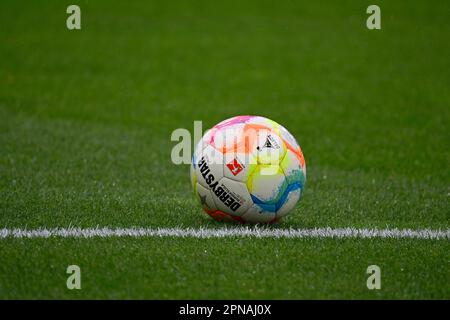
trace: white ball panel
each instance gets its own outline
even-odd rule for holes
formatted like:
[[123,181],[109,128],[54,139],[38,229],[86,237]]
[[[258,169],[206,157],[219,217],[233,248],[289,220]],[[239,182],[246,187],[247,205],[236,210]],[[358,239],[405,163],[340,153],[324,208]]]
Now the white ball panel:
[[299,145],[296,140],[293,136],[287,129],[280,125],[280,131],[281,137],[287,141],[294,149],[298,149],[300,148]]
[[273,220],[276,216],[274,212],[269,212],[265,211],[255,204],[254,204],[242,215],[242,219],[246,222],[253,223],[267,223]]
[[258,137],[257,148],[258,162],[262,164],[279,164],[281,160],[284,156],[286,149],[282,140],[277,134],[272,131],[268,130],[258,130]]
[[224,155],[224,176],[232,180],[241,182],[246,183],[250,174],[251,174],[256,167],[257,163],[257,159],[252,154],[246,153],[235,153],[231,152]]
[[230,179],[226,178],[222,178],[217,185],[213,185],[211,190],[214,197],[214,201],[218,209],[222,211],[236,216],[240,216],[247,211],[249,207],[253,204],[252,200],[245,184],[240,182],[234,181]]
[[211,146],[210,145],[206,145],[202,152],[199,153],[196,157],[196,165],[195,169],[197,182],[201,184],[203,187],[208,188],[211,184],[220,180],[223,176],[223,157],[222,153]]
[[196,191],[197,195],[196,195],[202,206],[203,207],[210,210],[215,210],[217,209],[211,192],[210,191],[210,190],[197,183],[196,186]]

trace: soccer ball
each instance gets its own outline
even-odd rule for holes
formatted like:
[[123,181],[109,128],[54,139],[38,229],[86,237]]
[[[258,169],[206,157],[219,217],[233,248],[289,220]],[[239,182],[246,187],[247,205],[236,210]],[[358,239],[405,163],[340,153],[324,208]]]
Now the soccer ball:
[[287,215],[295,206],[299,200],[305,184],[306,176],[306,169],[304,157],[300,147],[296,140],[284,127],[269,119],[258,116],[237,116],[221,122],[206,132],[197,145],[193,154],[190,175],[194,192],[205,212],[217,221],[236,221],[244,223],[272,223]]

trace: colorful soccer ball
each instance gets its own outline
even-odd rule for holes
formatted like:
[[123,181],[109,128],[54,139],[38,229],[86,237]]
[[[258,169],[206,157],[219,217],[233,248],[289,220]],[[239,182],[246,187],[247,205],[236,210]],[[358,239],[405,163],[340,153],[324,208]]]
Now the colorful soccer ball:
[[258,116],[237,116],[221,122],[206,132],[203,137],[197,145],[193,155],[191,169],[191,181],[195,194],[205,212],[218,221],[238,221],[244,223],[269,223],[277,221],[291,212],[299,200],[306,180],[306,170],[305,161],[300,147],[296,140],[284,127],[269,119]]

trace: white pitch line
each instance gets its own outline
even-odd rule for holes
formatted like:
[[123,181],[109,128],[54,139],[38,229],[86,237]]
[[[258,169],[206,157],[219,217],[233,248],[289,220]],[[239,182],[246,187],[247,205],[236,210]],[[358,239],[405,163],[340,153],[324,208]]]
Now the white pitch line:
[[59,228],[47,229],[43,228],[37,229],[10,229],[6,228],[0,229],[0,239],[15,238],[93,238],[97,237],[101,238],[114,237],[158,237],[181,238],[227,238],[238,237],[261,238],[374,238],[403,239],[407,238],[416,239],[450,240],[450,229],[441,230],[423,229],[416,230],[408,229],[373,229],[339,228],[335,229],[329,228],[299,229],[280,229],[265,227],[248,227],[240,226],[233,228],[228,227],[216,229],[210,228],[139,228],[135,227],[131,228]]

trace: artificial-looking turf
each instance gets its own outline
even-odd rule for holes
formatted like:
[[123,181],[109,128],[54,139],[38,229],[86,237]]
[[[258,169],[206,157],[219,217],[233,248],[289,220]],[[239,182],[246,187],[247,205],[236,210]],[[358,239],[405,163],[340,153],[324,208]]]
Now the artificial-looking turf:
[[[82,30],[69,32],[65,26],[67,2],[57,1],[28,2],[3,0],[0,15],[0,227],[25,228],[81,226],[221,227],[207,218],[191,193],[187,166],[175,166],[170,159],[172,131],[177,128],[193,129],[193,120],[202,120],[205,129],[224,119],[241,113],[266,116],[284,125],[300,142],[307,162],[307,186],[297,209],[275,228],[350,227],[449,228],[450,98],[450,27],[448,23],[450,4],[443,1],[378,1],[382,14],[382,30],[368,30],[365,25],[367,4],[356,1],[325,2],[211,1],[154,1],[148,2],[78,1],[82,14]],[[164,239],[0,240],[0,298],[67,297],[180,298],[450,298],[449,241],[410,240],[338,240]],[[82,266],[83,288],[79,293],[65,289],[65,269],[70,263]],[[369,292],[365,285],[367,265],[378,264],[382,269],[382,290]]]

